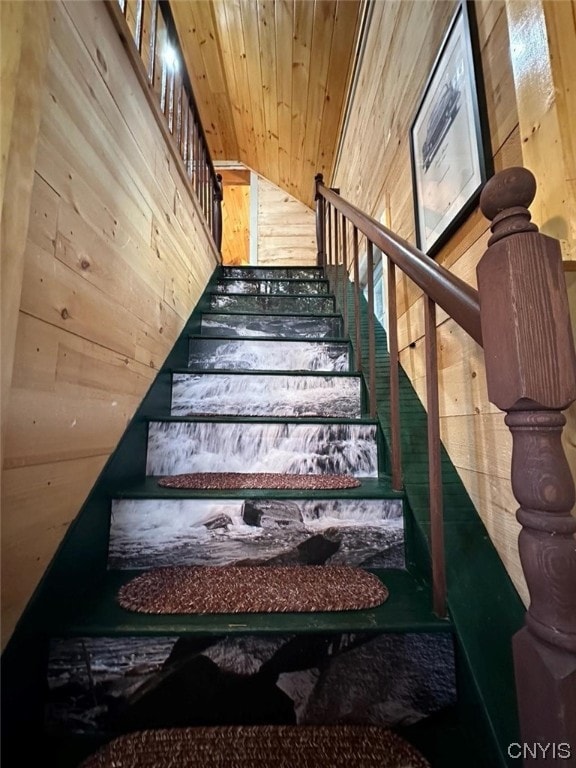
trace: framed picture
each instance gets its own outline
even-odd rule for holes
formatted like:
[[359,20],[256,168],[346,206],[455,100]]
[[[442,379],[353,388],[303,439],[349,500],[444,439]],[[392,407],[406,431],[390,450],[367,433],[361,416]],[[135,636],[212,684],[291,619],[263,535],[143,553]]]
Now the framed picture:
[[410,132],[410,139],[417,246],[433,257],[475,206],[481,188],[492,171],[490,144],[480,66],[479,55],[473,43],[476,38],[472,5],[463,0],[458,6],[424,89]]

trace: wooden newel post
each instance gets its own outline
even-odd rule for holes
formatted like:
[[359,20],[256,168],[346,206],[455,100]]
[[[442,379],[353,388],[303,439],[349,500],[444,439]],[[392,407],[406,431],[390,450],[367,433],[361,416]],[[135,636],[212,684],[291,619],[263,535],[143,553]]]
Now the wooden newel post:
[[315,176],[315,190],[316,212],[316,228],[317,250],[317,266],[321,267],[325,267],[326,254],[325,247],[325,202],[323,197],[319,192],[319,185],[323,183],[323,174],[320,173]]
[[[548,748],[547,765],[566,765],[566,744],[570,745],[572,759],[576,759],[576,521],[571,512],[575,499],[574,485],[560,438],[566,420],[562,413],[576,398],[576,361],[559,242],[538,232],[527,209],[535,196],[536,184],[531,172],[522,168],[511,168],[490,179],[479,200],[484,215],[491,220],[492,237],[477,270],[489,399],[508,414],[505,420],[513,436],[511,487],[520,506],[516,516],[522,527],[519,539],[519,553],[531,599],[524,628],[514,636],[513,647],[522,741],[531,744],[565,745]],[[533,764],[531,756],[524,763]]]
[[223,191],[222,178],[221,174],[217,174],[213,192],[213,234],[219,255],[222,251],[222,236],[223,232],[222,225],[223,220],[222,211]]

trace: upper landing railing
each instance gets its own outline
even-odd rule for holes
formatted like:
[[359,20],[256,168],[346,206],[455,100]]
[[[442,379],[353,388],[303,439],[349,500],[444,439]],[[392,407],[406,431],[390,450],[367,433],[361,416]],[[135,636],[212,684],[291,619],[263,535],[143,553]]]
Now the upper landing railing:
[[134,69],[152,107],[165,139],[189,192],[195,195],[219,252],[221,251],[222,231],[222,177],[215,172],[182,54],[168,0],[106,0],[108,9],[127,51]]
[[520,506],[516,516],[523,527],[519,538],[520,557],[531,599],[525,626],[513,639],[521,725],[525,742],[571,743],[576,750],[576,519],[570,514],[575,500],[574,484],[560,438],[566,420],[562,413],[576,398],[576,360],[559,242],[539,233],[527,210],[537,191],[533,174],[522,168],[511,168],[490,179],[479,200],[483,214],[492,221],[489,245],[477,268],[478,292],[324,185],[322,175],[316,177],[318,263],[324,266],[332,281],[347,324],[348,314],[348,289],[341,290],[340,283],[354,282],[356,364],[362,370],[362,351],[359,316],[359,237],[365,237],[368,285],[368,374],[371,415],[376,415],[373,253],[374,245],[387,257],[390,366],[390,426],[393,487],[402,488],[398,375],[398,346],[396,304],[396,267],[401,270],[424,291],[432,571],[435,612],[445,616],[446,608],[436,337],[436,305],[440,306],[484,349],[489,400],[506,413],[505,421],[513,436],[511,487]]

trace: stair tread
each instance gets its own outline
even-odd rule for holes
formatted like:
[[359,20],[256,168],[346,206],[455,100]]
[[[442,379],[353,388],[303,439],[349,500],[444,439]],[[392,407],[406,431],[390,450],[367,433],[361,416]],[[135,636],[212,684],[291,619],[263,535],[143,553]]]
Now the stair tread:
[[201,370],[190,368],[173,368],[170,373],[175,374],[206,375],[231,375],[274,376],[301,376],[323,378],[362,378],[362,374],[358,372],[342,371],[311,370],[301,369],[296,370],[292,369],[285,369],[281,370],[277,369],[270,370],[252,369],[232,369],[228,368],[214,369],[205,369]]
[[365,610],[324,613],[292,614],[154,615],[132,613],[121,608],[117,601],[118,590],[142,571],[109,572],[61,615],[46,616],[43,628],[53,636],[171,635],[256,634],[337,632],[440,632],[453,631],[450,620],[436,618],[431,609],[431,588],[406,571],[396,570],[372,570],[390,591],[389,599],[381,606]]
[[[234,310],[226,308],[209,308],[202,311],[202,316],[211,315],[233,315],[263,317],[277,317],[285,319],[292,317],[316,317],[343,318],[340,312],[292,312],[288,313],[245,310]],[[342,337],[334,337],[341,341],[346,339]]]
[[242,281],[265,282],[310,282],[315,283],[320,282],[329,283],[328,278],[320,276],[314,277],[285,277],[279,276],[263,277],[251,276],[247,273],[246,275],[240,275],[235,277],[231,277],[226,275],[222,275],[218,277],[218,281],[227,281],[231,282]]
[[149,415],[146,421],[153,422],[205,422],[248,423],[261,424],[276,423],[332,425],[347,424],[355,426],[370,426],[379,424],[378,419],[365,416],[359,418],[337,417],[318,417],[308,416],[304,417],[294,416],[229,416],[221,415],[195,416]]
[[381,476],[377,478],[359,477],[361,485],[355,488],[324,490],[299,490],[291,489],[281,490],[259,489],[223,490],[183,490],[160,487],[157,482],[158,477],[149,476],[144,479],[117,488],[113,494],[114,498],[135,499],[147,499],[151,498],[162,499],[206,498],[223,499],[249,498],[316,499],[373,499],[404,498],[404,492],[392,490],[391,479],[387,476]]
[[[201,333],[189,333],[186,337],[190,340],[203,340],[223,342],[229,341],[234,342],[248,340],[252,343],[260,341],[267,342],[278,342],[279,338],[275,336],[240,337],[236,335],[221,336],[217,337],[207,336]],[[279,341],[286,342],[311,343],[327,344],[331,343],[350,344],[350,340],[348,337],[336,336],[330,337],[326,336],[310,337],[292,336],[294,337],[282,337]]]
[[215,290],[207,291],[207,295],[211,297],[255,297],[277,299],[318,298],[324,299],[329,298],[334,300],[335,296],[334,292],[322,293],[293,293],[289,294],[273,293],[257,293],[249,294],[238,291],[234,292],[228,292],[224,293]]

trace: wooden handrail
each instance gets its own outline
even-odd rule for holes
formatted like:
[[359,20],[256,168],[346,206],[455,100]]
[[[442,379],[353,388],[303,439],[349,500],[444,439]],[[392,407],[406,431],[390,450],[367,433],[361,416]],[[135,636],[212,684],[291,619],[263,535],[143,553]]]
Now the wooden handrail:
[[[435,612],[443,616],[446,596],[442,523],[442,480],[440,453],[435,306],[439,305],[484,348],[488,394],[491,402],[507,413],[505,420],[513,439],[511,486],[520,507],[516,515],[522,529],[519,539],[519,554],[531,599],[524,628],[512,638],[522,740],[527,743],[576,745],[576,548],[576,519],[570,514],[576,497],[574,484],[560,437],[566,420],[561,412],[576,400],[576,361],[559,242],[540,233],[527,211],[537,191],[534,176],[525,168],[510,168],[494,176],[483,189],[479,206],[491,224],[492,236],[477,268],[478,292],[328,188],[316,177],[317,216],[335,208],[353,225],[353,257],[356,309],[356,363],[361,359],[358,304],[359,286],[358,231],[366,236],[369,274],[373,244],[388,257],[390,306],[395,302],[394,264],[424,290],[432,576]],[[395,489],[399,484],[398,431],[397,375],[398,351],[394,315],[390,331],[391,448]],[[319,242],[319,249],[333,251],[329,233],[328,242]],[[369,296],[373,290],[373,275],[367,274]]]
[[482,345],[482,333],[480,319],[480,305],[477,291],[422,252],[389,230],[376,220],[369,216],[324,185],[322,175],[318,174],[316,178],[317,197],[321,197],[332,206],[344,214],[349,221],[386,255],[438,305],[448,313],[478,344]]

